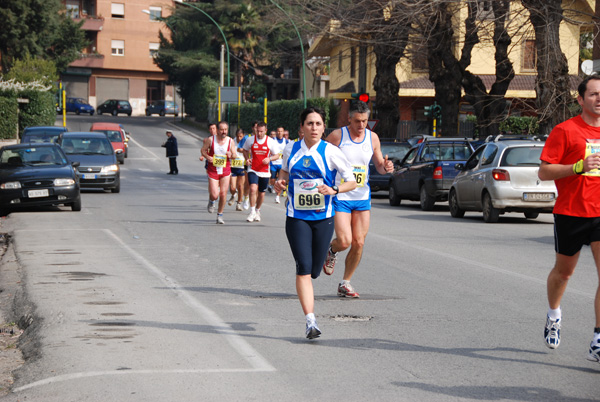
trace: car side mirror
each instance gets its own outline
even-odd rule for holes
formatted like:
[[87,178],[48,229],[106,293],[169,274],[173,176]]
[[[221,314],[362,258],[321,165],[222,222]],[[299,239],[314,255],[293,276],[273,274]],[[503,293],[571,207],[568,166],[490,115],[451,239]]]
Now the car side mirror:
[[455,163],[454,169],[460,171],[466,170],[465,169],[465,165],[462,163],[457,163],[456,165]]
[[78,161],[73,161],[75,162],[71,162],[71,165],[76,168],[77,167],[81,166],[80,165],[80,162]]

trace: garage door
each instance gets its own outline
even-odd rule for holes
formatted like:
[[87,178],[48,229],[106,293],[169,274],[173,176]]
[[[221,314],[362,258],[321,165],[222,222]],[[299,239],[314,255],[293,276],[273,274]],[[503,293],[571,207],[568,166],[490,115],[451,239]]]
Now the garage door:
[[61,77],[62,79],[63,87],[66,91],[66,97],[82,98],[88,101],[88,94],[89,96],[88,87],[88,76],[65,75]]
[[96,82],[96,86],[97,104],[99,105],[108,99],[112,99],[129,100],[129,79],[101,78],[97,78]]

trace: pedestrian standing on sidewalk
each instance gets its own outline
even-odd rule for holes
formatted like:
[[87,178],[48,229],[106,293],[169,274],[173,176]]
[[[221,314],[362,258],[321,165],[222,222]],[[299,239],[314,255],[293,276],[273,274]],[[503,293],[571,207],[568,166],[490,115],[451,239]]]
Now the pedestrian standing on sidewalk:
[[[296,265],[296,288],[300,303],[306,318],[306,338],[311,339],[321,336],[314,313],[314,293],[312,281],[320,275],[334,229],[333,214],[333,200],[336,194],[354,190],[356,183],[351,165],[339,148],[326,142],[321,139],[324,131],[324,111],[310,106],[301,113],[300,119],[304,137],[301,141],[289,143],[283,151],[283,162],[279,177],[275,184],[275,189],[279,192],[284,190],[289,183],[286,205],[286,233]],[[344,179],[344,183],[338,186],[335,185],[336,170]]]
[[[547,294],[549,306],[544,333],[545,344],[552,349],[559,347],[562,318],[561,300],[569,280],[575,269],[583,245],[590,245],[599,278],[600,276],[600,79],[599,75],[590,75],[579,84],[577,100],[582,109],[581,114],[555,126],[548,137],[540,157],[541,163],[538,175],[541,180],[554,180],[558,191],[554,209],[554,232],[556,259],[555,264],[547,279]],[[600,363],[600,284],[595,295],[595,325],[587,359]]]
[[166,148],[166,156],[169,160],[170,171],[166,174],[174,175],[178,175],[178,170],[177,163],[176,159],[178,155],[178,146],[176,137],[173,135],[172,131],[168,130],[166,132],[167,140],[161,146]]

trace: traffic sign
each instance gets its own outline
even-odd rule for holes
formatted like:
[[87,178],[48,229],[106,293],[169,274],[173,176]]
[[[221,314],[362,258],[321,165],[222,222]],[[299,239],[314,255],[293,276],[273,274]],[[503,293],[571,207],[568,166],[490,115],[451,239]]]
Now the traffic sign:
[[373,120],[368,120],[367,127],[371,130],[372,130],[376,127],[379,122],[379,120],[377,119],[371,119]]

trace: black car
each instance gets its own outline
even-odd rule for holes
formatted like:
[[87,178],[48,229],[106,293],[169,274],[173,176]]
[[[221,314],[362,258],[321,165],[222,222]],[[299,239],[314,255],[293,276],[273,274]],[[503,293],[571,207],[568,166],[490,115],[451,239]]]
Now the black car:
[[131,117],[132,112],[132,108],[130,103],[126,100],[121,100],[109,99],[97,107],[97,114],[100,115],[104,113],[108,113],[114,115],[112,116],[116,116],[119,114],[126,114]]
[[68,159],[72,162],[78,162],[77,173],[80,183],[81,188],[96,188],[109,189],[114,193],[120,193],[120,171],[112,145],[105,133],[101,132],[68,132],[63,134],[58,138],[58,143],[63,149]]
[[66,127],[54,126],[33,126],[25,128],[21,136],[21,143],[55,143],[60,134],[67,131]]
[[[393,162],[397,166],[411,148],[410,142],[398,142],[381,140],[381,150],[383,158],[387,155],[389,160]],[[372,192],[381,191],[388,191],[391,174],[381,174],[377,171],[373,162],[371,161],[369,165],[369,184]]]
[[71,164],[62,150],[58,145],[51,143],[28,144],[7,145],[0,149],[0,208],[2,215],[12,210],[30,207],[63,205],[70,206],[73,211],[80,211],[82,207],[80,195],[80,185],[75,170],[77,163]]

